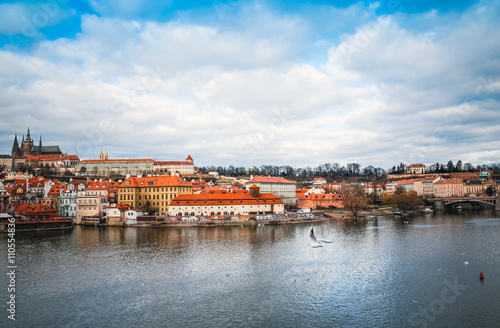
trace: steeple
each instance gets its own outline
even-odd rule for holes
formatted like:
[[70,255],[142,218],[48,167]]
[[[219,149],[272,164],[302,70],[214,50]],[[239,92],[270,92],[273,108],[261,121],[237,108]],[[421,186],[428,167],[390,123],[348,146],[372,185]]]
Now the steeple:
[[20,156],[20,151],[18,142],[17,137],[17,132],[15,135],[15,139],[12,148],[12,157],[16,157]]
[[24,134],[22,138],[22,143],[26,142],[25,141]]
[[101,148],[99,155],[99,158],[100,160],[104,159],[104,156]]
[[30,133],[29,127],[28,127],[26,140],[27,142],[31,142]]
[[39,151],[41,154],[42,150],[42,137],[40,134],[39,147]]
[[105,158],[107,161],[108,159],[108,154],[106,149]]

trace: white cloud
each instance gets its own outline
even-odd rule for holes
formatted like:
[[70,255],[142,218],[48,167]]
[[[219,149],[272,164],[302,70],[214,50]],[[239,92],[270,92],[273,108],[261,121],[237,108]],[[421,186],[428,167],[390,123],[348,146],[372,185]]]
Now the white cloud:
[[[352,12],[364,13],[356,32],[331,43],[308,17],[279,15],[264,8],[249,7],[230,13],[226,20],[242,19],[234,31],[221,24],[210,26],[177,20],[164,23],[104,18],[88,15],[82,17],[82,33],[75,38],[43,42],[29,55],[0,52],[0,107],[4,116],[13,118],[8,122],[0,122],[0,128],[7,134],[21,133],[29,125],[33,134],[44,133],[44,144],[59,143],[64,151],[76,153],[83,158],[95,157],[101,148],[108,149],[112,157],[152,157],[160,159],[179,159],[191,154],[199,165],[240,165],[269,164],[314,165],[325,162],[359,162],[363,165],[391,166],[395,163],[419,161],[426,163],[451,159],[496,161],[496,138],[500,119],[497,114],[500,72],[498,34],[493,14],[484,19],[480,5],[463,14],[446,16],[430,13],[406,16],[401,14],[380,21],[370,20],[369,9],[363,10],[358,4],[343,10],[329,11],[344,20]],[[320,65],[312,64],[306,49],[316,44],[319,39],[332,47],[322,55],[327,60]],[[404,26],[416,25],[419,19],[424,19],[434,27],[417,31]],[[492,40],[477,42],[478,34],[489,31]],[[1,140],[5,152],[9,152],[11,141],[3,135]],[[345,56],[350,46],[354,46],[354,51]]]

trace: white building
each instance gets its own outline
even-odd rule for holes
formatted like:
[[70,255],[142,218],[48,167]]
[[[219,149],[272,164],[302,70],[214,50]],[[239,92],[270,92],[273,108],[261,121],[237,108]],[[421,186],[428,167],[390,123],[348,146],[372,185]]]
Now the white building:
[[255,185],[261,188],[260,189],[261,193],[270,193],[281,198],[284,204],[290,206],[295,206],[297,201],[296,194],[296,182],[291,181],[281,177],[252,176],[250,180],[245,183],[245,187],[248,191],[251,186]]
[[190,154],[185,161],[154,161],[153,168],[154,172],[163,173],[168,173],[172,175],[177,173],[181,175],[189,175],[194,174],[194,162]]
[[426,168],[424,164],[411,164],[406,167],[406,173],[409,174],[423,174],[426,172]]
[[251,186],[250,191],[244,190],[236,190],[230,189],[229,191],[221,190],[213,190],[197,194],[186,194],[180,195],[173,199],[169,206],[168,212],[169,216],[227,216],[238,215],[271,214],[280,214],[284,213],[284,205],[280,198],[269,193],[260,193],[258,186]]

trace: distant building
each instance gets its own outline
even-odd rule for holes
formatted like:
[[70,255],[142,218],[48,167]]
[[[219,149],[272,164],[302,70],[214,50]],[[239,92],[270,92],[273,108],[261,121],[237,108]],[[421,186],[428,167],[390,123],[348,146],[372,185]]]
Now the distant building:
[[[11,171],[12,169],[12,156],[10,155],[4,154],[0,154],[0,172],[5,171],[3,172]],[[3,171],[2,169],[3,166]]]
[[28,129],[26,138],[23,136],[20,146],[17,139],[17,133],[15,136],[12,149],[12,157],[25,157],[33,155],[61,154],[59,146],[42,146],[42,138],[40,135],[39,145],[37,146],[34,145],[34,141],[31,137],[29,127]]
[[434,195],[434,188],[433,184],[441,179],[440,177],[428,177],[424,178],[414,179],[414,189],[416,192],[418,196],[429,197],[433,197]]
[[343,199],[343,194],[308,194],[300,197],[297,201],[297,207],[303,209],[332,208],[344,208]]
[[77,168],[82,174],[104,176],[110,176],[114,175],[119,176],[124,176],[128,174],[133,175],[151,174],[153,170],[154,159],[98,159],[96,160],[82,160]]
[[462,180],[456,179],[448,179],[444,180],[440,180],[434,183],[434,193],[435,197],[462,197],[464,194],[464,184]]
[[473,195],[478,196],[482,194],[483,194],[487,187],[483,184],[481,180],[469,180],[464,183],[464,195],[467,196],[471,196]]
[[250,180],[245,183],[245,187],[248,191],[251,186],[255,185],[259,187],[262,193],[270,193],[281,198],[284,204],[290,206],[295,206],[297,201],[296,194],[296,182],[291,181],[281,177],[252,176]]
[[313,185],[317,186],[321,186],[325,185],[327,181],[323,178],[314,178],[312,182]]
[[192,157],[189,154],[185,161],[154,161],[153,168],[154,172],[170,174],[171,175],[178,173],[181,175],[190,175],[194,174],[194,162]]
[[426,168],[424,164],[411,164],[406,167],[406,171],[404,171],[408,174],[423,174],[426,172]]

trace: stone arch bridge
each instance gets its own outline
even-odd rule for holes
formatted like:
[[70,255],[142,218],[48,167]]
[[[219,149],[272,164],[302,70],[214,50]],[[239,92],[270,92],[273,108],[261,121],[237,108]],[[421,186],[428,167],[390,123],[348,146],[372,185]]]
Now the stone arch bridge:
[[471,198],[467,197],[455,198],[438,198],[428,199],[434,203],[434,208],[437,210],[445,210],[445,207],[450,206],[456,205],[460,203],[478,204],[482,206],[489,207],[494,207],[496,211],[500,211],[500,196],[492,197],[475,197]]

